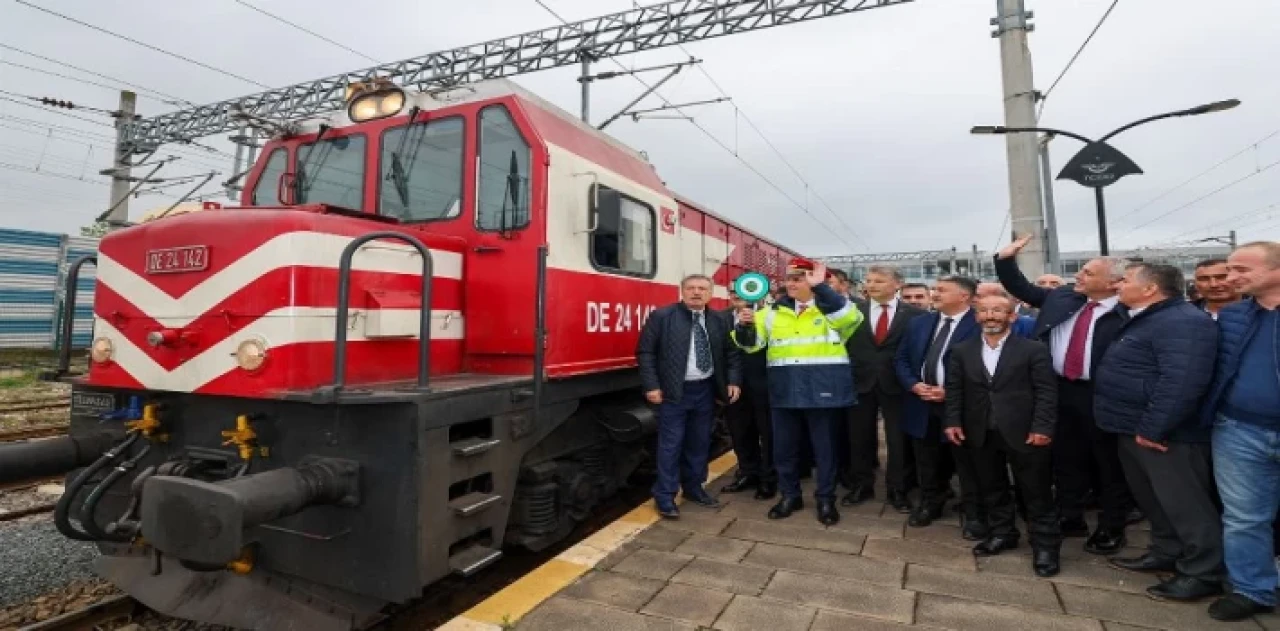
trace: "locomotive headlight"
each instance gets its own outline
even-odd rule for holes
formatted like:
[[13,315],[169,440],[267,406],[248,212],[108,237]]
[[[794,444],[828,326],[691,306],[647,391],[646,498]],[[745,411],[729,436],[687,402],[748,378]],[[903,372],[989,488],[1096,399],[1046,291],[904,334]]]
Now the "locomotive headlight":
[[239,367],[247,371],[255,371],[259,369],[264,365],[267,355],[267,345],[264,339],[258,338],[251,338],[241,342],[238,346],[234,354],[235,361]]
[[114,354],[114,345],[109,338],[104,337],[100,337],[93,340],[90,349],[90,359],[96,363],[104,363],[110,361]]
[[384,89],[362,93],[355,96],[351,99],[348,109],[349,118],[354,122],[363,122],[395,115],[403,109],[406,101],[406,95],[398,88],[392,87],[388,89]]

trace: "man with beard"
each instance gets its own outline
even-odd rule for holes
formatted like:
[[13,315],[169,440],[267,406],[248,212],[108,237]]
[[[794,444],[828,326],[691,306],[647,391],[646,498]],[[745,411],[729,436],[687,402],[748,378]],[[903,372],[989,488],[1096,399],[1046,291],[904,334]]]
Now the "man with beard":
[[1016,302],[1002,295],[989,295],[979,299],[975,305],[983,336],[955,344],[946,373],[946,435],[953,444],[970,454],[977,476],[979,495],[989,525],[989,536],[972,549],[975,556],[992,556],[1017,547],[1019,536],[1015,520],[1015,502],[1009,486],[1008,469],[1012,470],[1026,507],[1025,511],[1033,553],[1033,569],[1038,576],[1049,577],[1059,573],[1060,527],[1052,490],[1051,442],[1057,418],[1057,386],[1049,351],[1042,343],[1012,334],[1011,327],[1016,318]]

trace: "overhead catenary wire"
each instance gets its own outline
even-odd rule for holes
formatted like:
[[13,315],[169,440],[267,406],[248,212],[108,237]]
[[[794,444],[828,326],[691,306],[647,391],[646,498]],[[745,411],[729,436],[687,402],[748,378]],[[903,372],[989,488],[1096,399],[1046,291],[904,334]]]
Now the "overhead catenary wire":
[[82,110],[102,114],[109,116],[118,117],[120,112],[95,107],[77,104],[71,101],[49,97],[42,97],[29,95],[13,92],[8,90],[0,89],[0,94],[4,94],[16,98],[36,102],[49,107],[68,109]]
[[[635,74],[629,72],[629,76],[639,83],[670,108],[685,119],[718,146],[737,160],[744,166],[824,229],[841,241],[844,245],[852,250],[857,249],[837,232],[823,222],[804,205],[798,201],[753,165],[744,159],[731,147],[717,137],[665,97],[648,83]],[[570,23],[542,0],[533,0],[540,6],[557,19],[566,25]],[[627,67],[615,58],[610,56],[610,60],[622,70],[629,71]]]
[[305,33],[320,40],[349,52],[373,63],[378,64],[383,62],[351,48],[341,43],[308,29],[289,20],[260,8],[244,0],[233,0],[238,4]]
[[246,77],[153,45],[128,36],[117,33],[104,28],[23,0],[13,0],[17,3],[39,11],[133,44],[217,73],[232,78],[266,89],[271,89],[268,85]]
[[1036,116],[1038,121],[1040,117],[1049,97],[1055,89],[1072,68],[1074,64],[1091,42],[1102,26],[1103,26],[1118,4],[1120,0],[1113,0],[1111,4],[1101,17],[1079,48],[1075,52],[1066,65],[1041,97],[1040,104]]
[[1251,150],[1256,150],[1259,145],[1280,134],[1279,128],[1218,162],[1206,169],[1190,177],[1123,215],[1117,217],[1116,221],[1122,220],[1137,213],[1185,186],[1193,182]]
[[[872,249],[862,236],[847,223],[816,190],[773,142],[764,133],[702,64],[694,64],[697,69],[720,94],[733,107],[735,116],[735,136],[737,133],[737,121],[742,121],[755,132],[758,137],[765,143],[800,182],[814,199],[824,206],[827,210],[851,235],[869,251]],[[677,44],[678,49],[692,58],[694,57],[683,44]],[[631,0],[634,8],[643,8],[637,0]],[[736,137],[734,154],[738,154],[738,143]]]
[[[191,101],[154,89],[62,61],[8,44],[0,43],[0,48],[12,51],[112,82],[116,84],[138,90],[145,97],[147,92],[154,96],[147,97],[160,102],[173,105],[194,107],[197,105]],[[88,84],[119,89],[115,86],[102,86],[102,84],[64,75],[43,69],[30,67],[13,62],[3,61],[2,63],[35,71],[58,77],[79,81]]]
[[1139,229],[1152,224],[1215,195],[1224,191],[1280,165],[1280,159],[1259,168],[1248,174],[1221,186],[1201,196],[1129,229],[1124,235],[1133,233]]

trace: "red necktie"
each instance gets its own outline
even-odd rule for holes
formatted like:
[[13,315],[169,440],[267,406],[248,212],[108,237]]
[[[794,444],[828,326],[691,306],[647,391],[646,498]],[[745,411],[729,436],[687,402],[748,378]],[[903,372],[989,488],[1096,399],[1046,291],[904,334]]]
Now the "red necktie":
[[887,305],[881,305],[881,311],[875,327],[874,336],[876,344],[882,344],[884,340],[887,336],[889,325],[888,309]]
[[1090,301],[1080,312],[1073,327],[1064,362],[1063,375],[1066,379],[1073,380],[1080,379],[1084,373],[1086,342],[1088,335],[1089,329],[1093,321],[1092,314],[1099,305],[1097,301]]

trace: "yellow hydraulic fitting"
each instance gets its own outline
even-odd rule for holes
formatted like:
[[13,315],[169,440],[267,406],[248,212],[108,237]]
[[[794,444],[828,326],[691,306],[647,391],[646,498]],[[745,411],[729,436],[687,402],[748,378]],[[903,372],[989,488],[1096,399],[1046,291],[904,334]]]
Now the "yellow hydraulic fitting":
[[245,575],[251,572],[254,566],[253,558],[250,549],[246,547],[242,549],[240,557],[235,560],[228,563],[226,568],[236,574],[241,575]]
[[142,418],[125,422],[125,426],[130,430],[140,432],[144,437],[151,438],[161,429],[161,425],[158,415],[158,406],[155,404],[147,404],[143,407],[142,414]]
[[250,424],[248,415],[239,415],[236,420],[236,428],[232,430],[222,431],[221,435],[229,440],[224,441],[223,446],[237,445],[240,457],[244,460],[251,460],[255,451],[254,442],[258,436]]

